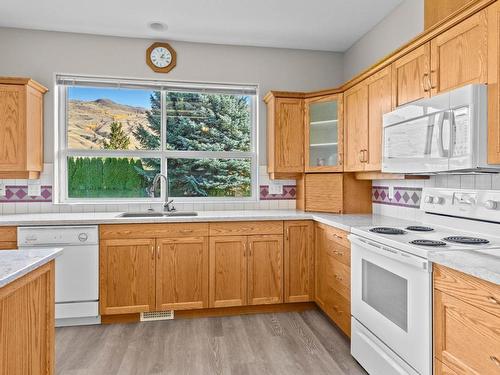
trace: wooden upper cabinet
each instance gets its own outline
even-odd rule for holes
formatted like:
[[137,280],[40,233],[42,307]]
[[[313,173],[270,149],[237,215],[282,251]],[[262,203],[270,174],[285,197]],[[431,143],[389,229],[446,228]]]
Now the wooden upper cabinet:
[[433,26],[442,21],[456,12],[458,12],[462,9],[469,4],[476,2],[478,0],[425,0],[424,11],[424,28],[427,29]]
[[369,116],[368,111],[368,86],[363,82],[347,90],[344,95],[345,105],[345,160],[344,171],[364,171],[365,150],[368,148],[368,120]]
[[38,178],[43,167],[43,96],[47,89],[33,80],[26,78],[18,78],[0,77],[0,178],[9,179],[33,179]]
[[160,311],[167,310],[193,309],[208,308],[208,268],[209,262],[208,245],[208,241],[207,237],[188,237],[186,238],[173,238],[157,239],[156,286],[156,309]]
[[125,239],[123,240],[101,240],[100,251],[100,311],[102,315],[132,313],[155,311],[155,239]]
[[267,112],[268,172],[272,178],[291,178],[304,172],[304,109],[303,99],[297,98],[277,97],[271,93],[266,96],[265,101],[267,105]]
[[248,250],[249,254],[248,261],[248,304],[253,305],[283,303],[283,235],[255,235],[248,237]]
[[493,164],[500,164],[500,91],[499,87],[500,69],[500,4],[498,1],[487,8],[488,16],[488,69],[487,67],[488,80],[488,163]]
[[429,97],[431,89],[430,74],[430,43],[426,43],[412,51],[395,61],[392,65],[392,104],[393,108],[416,100]]
[[335,94],[331,95],[305,99],[305,172],[343,172],[343,94]]
[[467,84],[487,82],[487,71],[488,41],[487,10],[483,10],[470,17],[452,28],[442,33],[431,41],[431,94],[435,95]]
[[367,131],[368,137],[368,142],[365,153],[365,159],[364,171],[380,171],[382,166],[382,143],[383,115],[392,110],[392,84],[391,69],[388,67],[368,78],[366,81],[368,92],[368,127]]
[[209,302],[209,307],[219,307],[242,306],[247,304],[247,236],[216,236],[210,238],[210,247],[209,251],[210,257],[209,265],[210,263]]
[[285,276],[284,297],[284,302],[305,302],[313,300],[314,282],[314,223],[307,221],[286,221],[285,226],[284,259],[285,266],[284,271]]

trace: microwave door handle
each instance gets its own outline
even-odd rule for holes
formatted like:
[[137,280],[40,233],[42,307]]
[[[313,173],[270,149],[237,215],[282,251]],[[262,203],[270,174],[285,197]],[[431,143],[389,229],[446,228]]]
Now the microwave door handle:
[[450,111],[450,135],[449,156],[453,157],[455,147],[456,143],[456,138],[457,134],[456,123],[455,113],[452,109],[452,111]]
[[430,155],[432,150],[432,141],[435,124],[436,116],[437,115],[433,114],[428,116],[428,123],[426,133],[426,142],[425,146],[424,155]]
[[444,112],[440,114],[439,113],[438,128],[438,142],[437,140],[439,155],[442,157],[448,157],[448,151],[444,149],[443,131],[445,118],[449,116],[449,112]]

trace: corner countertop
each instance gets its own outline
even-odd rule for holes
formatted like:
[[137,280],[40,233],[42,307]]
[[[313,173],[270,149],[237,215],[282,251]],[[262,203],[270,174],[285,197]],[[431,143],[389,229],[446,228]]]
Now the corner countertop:
[[63,250],[60,248],[49,248],[37,249],[33,248],[33,249],[23,251],[15,250],[4,250],[0,251],[0,288],[4,287],[19,278],[33,271],[54,259],[61,254]]
[[124,212],[74,213],[19,214],[13,215],[0,215],[0,226],[6,226],[70,225],[120,224],[135,223],[164,223],[197,222],[236,221],[285,220],[313,220],[336,227],[345,231],[350,231],[352,226],[391,225],[401,225],[401,219],[386,216],[367,214],[335,214],[306,212],[294,210],[242,210],[240,211],[199,211],[198,216],[184,217],[125,218],[117,216]]
[[442,265],[496,284],[500,286],[500,249],[490,249],[488,250],[473,250],[451,251],[436,251],[430,253],[428,259],[432,262]]

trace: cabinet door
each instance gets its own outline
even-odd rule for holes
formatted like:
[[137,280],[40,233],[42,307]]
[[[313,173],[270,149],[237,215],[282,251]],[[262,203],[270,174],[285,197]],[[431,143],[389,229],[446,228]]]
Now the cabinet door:
[[430,43],[425,44],[400,58],[392,64],[392,102],[394,108],[401,105],[423,98],[429,97],[431,88],[430,79]]
[[102,315],[144,312],[155,310],[155,239],[126,239],[124,240],[102,240],[100,248],[100,311]]
[[313,235],[314,229],[313,222],[301,221],[287,221],[285,224],[285,243],[284,247],[285,271],[285,302],[305,302],[313,300],[314,277],[314,239]]
[[391,83],[392,81],[390,66],[386,68],[367,79],[366,83],[368,92],[368,129],[367,133],[368,139],[368,146],[364,156],[366,163],[364,167],[364,171],[380,171],[382,162],[382,139],[383,115],[391,111],[392,107],[392,97],[391,93],[392,87]]
[[488,313],[461,300],[438,290],[434,288],[434,337],[435,357],[454,372],[461,374],[498,374],[500,370],[500,318]]
[[20,85],[8,85],[0,84],[0,171],[4,172],[11,171],[21,171],[26,169],[26,162],[25,158],[26,154],[26,114],[25,110],[26,106],[26,96],[25,87]]
[[248,265],[248,305],[274,304],[283,302],[283,235],[255,235],[248,237],[249,250]]
[[488,81],[488,163],[493,164],[500,164],[500,91],[499,87],[500,71],[500,3],[496,2],[487,8],[488,16]]
[[475,83],[487,83],[487,41],[488,37],[487,18],[487,11],[484,10],[468,18],[454,27],[442,33],[431,41],[431,70],[432,96],[464,85]]
[[344,96],[345,104],[345,163],[344,170],[352,172],[357,171],[364,171],[365,150],[368,150],[368,86],[363,82],[345,92]]
[[216,236],[210,238],[210,247],[209,251],[210,257],[209,307],[217,307],[242,306],[247,305],[247,256],[246,252],[247,246],[247,236]]
[[342,94],[336,94],[306,100],[305,111],[305,119],[306,123],[305,134],[305,168],[306,172],[339,172],[343,171],[343,98]]
[[292,98],[276,98],[276,110],[274,122],[275,126],[273,139],[268,139],[268,143],[276,149],[268,155],[274,155],[274,172],[291,173],[302,173],[304,170],[304,129],[303,100]]
[[208,308],[208,239],[205,237],[188,237],[186,238],[179,238],[157,239],[156,286],[156,306],[159,311],[166,310],[195,309]]

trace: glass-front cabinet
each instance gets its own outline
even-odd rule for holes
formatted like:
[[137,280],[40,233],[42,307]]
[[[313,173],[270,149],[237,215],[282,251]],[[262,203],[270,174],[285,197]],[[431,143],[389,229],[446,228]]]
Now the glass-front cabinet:
[[306,127],[305,132],[305,172],[341,172],[343,169],[343,151],[342,94],[331,95],[306,99],[305,114]]

